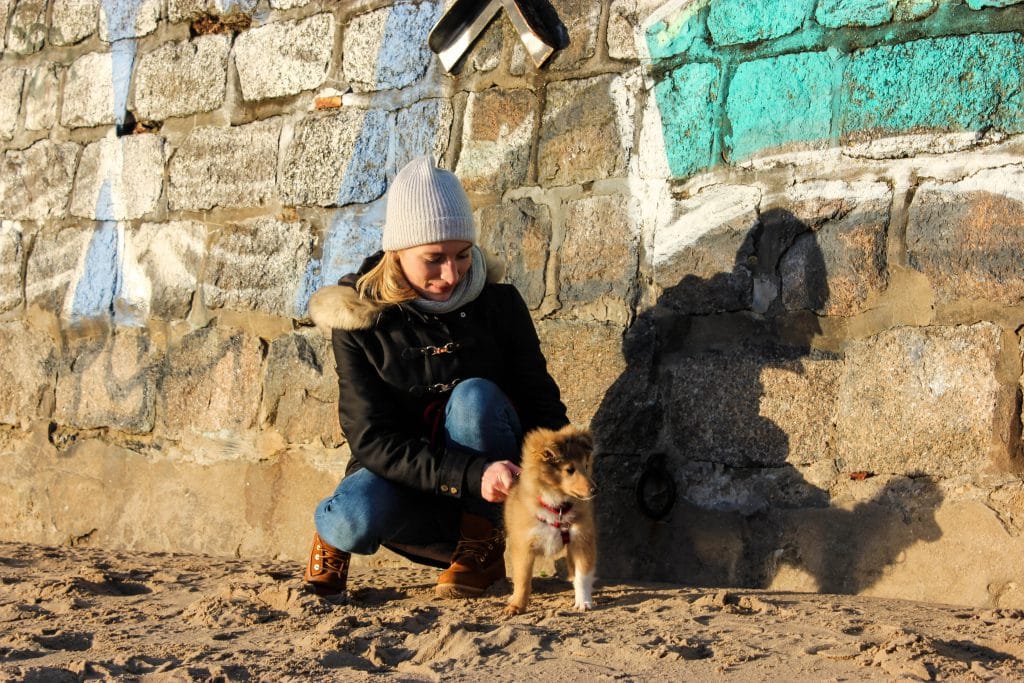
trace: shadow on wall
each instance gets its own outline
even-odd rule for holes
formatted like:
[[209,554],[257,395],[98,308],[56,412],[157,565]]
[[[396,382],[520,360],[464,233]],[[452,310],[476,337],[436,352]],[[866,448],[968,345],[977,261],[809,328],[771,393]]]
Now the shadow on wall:
[[[742,238],[731,271],[704,277],[688,275],[662,293],[655,305],[641,314],[625,334],[623,347],[627,368],[607,392],[592,422],[598,446],[596,475],[603,491],[598,507],[602,554],[601,576],[682,582],[697,585],[770,586],[853,593],[869,588],[915,541],[935,541],[941,534],[933,516],[942,498],[934,482],[918,476],[872,477],[854,483],[841,468],[841,453],[834,453],[833,401],[843,358],[813,349],[811,341],[822,332],[815,311],[823,311],[829,296],[826,261],[814,230],[787,210],[771,209]],[[856,503],[833,507],[829,487],[856,483]]]

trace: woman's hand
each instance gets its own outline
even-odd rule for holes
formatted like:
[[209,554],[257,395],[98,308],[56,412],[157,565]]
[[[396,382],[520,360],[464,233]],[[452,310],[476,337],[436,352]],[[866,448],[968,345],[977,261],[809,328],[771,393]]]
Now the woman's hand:
[[484,471],[481,483],[481,493],[483,498],[489,502],[496,503],[502,502],[506,499],[511,487],[520,474],[521,468],[513,462],[506,460],[492,462]]

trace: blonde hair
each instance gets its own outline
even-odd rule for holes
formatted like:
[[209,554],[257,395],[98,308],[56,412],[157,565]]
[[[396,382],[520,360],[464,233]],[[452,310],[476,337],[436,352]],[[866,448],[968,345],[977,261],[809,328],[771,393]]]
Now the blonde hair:
[[409,284],[405,277],[400,265],[397,251],[385,251],[382,258],[374,267],[359,278],[356,283],[356,288],[361,298],[369,299],[382,304],[401,304],[417,298],[417,294]]

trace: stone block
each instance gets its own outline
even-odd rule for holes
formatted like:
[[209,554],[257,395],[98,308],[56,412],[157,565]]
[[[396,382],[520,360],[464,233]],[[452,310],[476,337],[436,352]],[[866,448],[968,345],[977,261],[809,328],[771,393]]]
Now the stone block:
[[155,31],[161,15],[162,5],[162,0],[132,0],[128,2],[102,2],[99,13],[99,32],[101,40],[109,43],[117,41],[145,36]]
[[166,320],[182,320],[188,315],[198,284],[199,275],[206,252],[207,229],[205,224],[192,221],[174,221],[166,223],[144,223],[135,230],[127,230],[124,235],[122,285],[114,303],[116,313],[142,321],[151,316]]
[[100,0],[53,0],[51,14],[51,24],[49,34],[49,39],[52,44],[61,46],[75,44],[92,35],[97,29],[100,10]]
[[26,247],[26,241],[21,223],[3,220],[0,224],[0,313],[4,313],[20,307],[23,303],[24,299],[23,291],[24,283],[22,272]]
[[271,23],[244,32],[235,40],[234,57],[243,98],[250,101],[295,95],[302,91],[314,89],[323,83],[327,75],[333,49],[335,28],[333,16],[324,12],[300,21]]
[[630,92],[627,79],[616,76],[599,76],[593,78],[550,83],[547,87],[547,95],[538,145],[539,180],[545,185],[566,185],[626,175],[633,140],[632,113],[636,100]]
[[830,145],[831,110],[834,61],[827,52],[815,52],[782,56],[742,63],[737,69],[729,88],[726,111],[732,132],[725,136],[724,142],[729,160],[734,161],[748,158],[763,150],[782,146],[788,143],[813,141],[820,145]]
[[967,4],[971,9],[976,10],[984,9],[990,7],[1006,7],[1018,4],[1024,0],[967,0]]
[[506,190],[526,184],[530,165],[531,149],[536,130],[536,120],[539,107],[536,96],[529,90],[488,89],[479,93],[472,93],[469,98],[464,119],[461,151],[455,172],[468,192],[492,193],[501,194]]
[[830,457],[834,433],[833,421],[843,366],[841,361],[819,356],[803,356],[786,349],[732,347],[729,351],[700,353],[674,358],[669,369],[671,379],[660,388],[666,411],[665,424],[670,425],[666,438],[683,460],[740,468],[757,467],[779,468],[815,463]]
[[130,73],[133,56],[122,50],[117,51],[88,53],[76,59],[68,69],[65,81],[60,120],[62,125],[69,127],[86,127],[115,124],[123,117],[128,82],[124,76]]
[[677,313],[701,315],[718,312],[750,309],[753,303],[753,269],[748,260],[753,254],[752,234],[757,225],[761,191],[749,186],[713,185],[686,199],[677,200],[668,195],[664,196],[658,212],[660,221],[655,230],[652,258],[654,284],[662,291],[658,302]]
[[637,0],[612,0],[609,11],[609,15],[606,40],[609,58],[623,60],[635,60],[639,58],[636,46],[636,35],[640,22],[640,14],[637,4]]
[[81,148],[77,144],[69,142],[59,143],[48,140],[42,140],[23,150],[12,150],[5,153],[0,164],[0,215],[11,219],[43,221],[65,217],[79,155]]
[[299,316],[304,312],[298,307],[303,293],[307,267],[312,253],[313,233],[309,226],[304,222],[284,223],[271,218],[259,218],[238,224],[229,224],[213,235],[204,270],[203,281],[204,298],[208,307],[247,311],[253,310],[289,318]]
[[711,3],[707,22],[707,26],[713,41],[716,45],[733,45],[759,42],[788,35],[799,29],[810,15],[814,5],[814,0],[770,0],[766,2],[753,2],[741,0],[717,0]]
[[164,161],[164,139],[152,133],[117,138],[106,137],[88,145],[82,153],[70,206],[72,215],[99,220],[130,220],[143,217],[156,211],[163,189]]
[[338,384],[331,343],[318,332],[301,332],[277,338],[269,345],[266,373],[263,386],[263,402],[260,421],[262,426],[273,426],[288,443],[313,443],[334,448],[344,441],[338,418]]
[[56,386],[54,419],[60,424],[85,429],[108,428],[131,434],[147,434],[154,428],[156,392],[160,357],[145,330],[117,327],[115,333],[108,336],[83,338],[73,341],[64,350]]
[[0,356],[0,384],[5,388],[0,394],[0,423],[25,428],[35,420],[48,418],[52,409],[52,398],[57,372],[57,350],[52,338],[20,321],[5,323],[0,323],[0,347],[5,351]]
[[[940,4],[940,0],[898,0],[894,14],[894,21],[915,21],[931,15],[936,12]],[[969,0],[969,5],[973,0]]]
[[404,88],[422,80],[434,56],[426,43],[429,32],[443,12],[443,3],[424,3],[398,2],[393,5],[355,16],[344,29],[342,52],[343,76],[356,93]]
[[210,111],[221,106],[225,98],[227,65],[231,39],[225,35],[198,36],[192,41],[169,42],[141,56],[135,69],[134,110],[138,119],[162,121],[168,118]]
[[846,371],[841,383],[836,415],[836,453],[847,471],[867,471],[897,474],[921,474],[944,478],[973,475],[991,465],[993,456],[999,457],[998,447],[1006,450],[1015,399],[1015,387],[1001,386],[997,373],[1001,348],[1001,330],[989,322],[968,326],[913,328],[896,328],[867,339],[849,342],[846,353]]
[[17,127],[19,115],[21,111],[22,91],[25,78],[25,69],[5,68],[0,70],[0,140],[11,140]]
[[278,117],[235,127],[201,127],[192,131],[172,156],[168,169],[169,182],[168,207],[175,210],[206,210],[216,206],[227,207],[262,206],[274,198],[276,188],[278,144],[282,125]]
[[382,199],[368,206],[355,205],[334,211],[323,239],[322,258],[319,267],[319,277],[310,293],[321,286],[335,284],[344,275],[356,272],[364,258],[378,251],[381,246],[382,228],[385,216],[386,201]]
[[565,237],[558,251],[559,267],[559,302],[577,318],[612,323],[625,324],[631,316],[631,304],[637,285],[637,274],[639,255],[639,228],[636,217],[640,214],[635,199],[619,196],[593,196],[568,203],[565,212]]
[[664,78],[656,84],[654,91],[661,118],[665,153],[672,176],[685,177],[712,164],[717,118],[718,101],[721,96],[719,67],[709,64],[685,64],[667,73]]
[[160,376],[157,404],[157,431],[172,440],[192,435],[235,434],[256,428],[259,405],[264,351],[262,342],[239,331],[213,326],[209,326],[188,334],[167,350]]
[[73,288],[63,307],[63,313],[72,320],[86,318],[109,318],[113,312],[115,295],[123,280],[121,276],[123,272],[121,258],[122,230],[117,223],[109,221],[101,223],[92,231],[89,242],[72,280]]
[[826,27],[833,28],[860,26],[875,26],[886,23],[892,20],[897,0],[822,0],[818,4],[815,14],[816,21]]
[[433,99],[421,101],[397,111],[392,143],[392,163],[388,175],[393,175],[410,161],[420,156],[429,155],[435,160],[442,159],[449,146],[454,115],[451,99]]
[[308,206],[341,206],[353,203],[368,203],[380,197],[385,191],[387,150],[392,121],[387,111],[367,110],[345,107],[332,114],[309,116],[298,123],[286,154],[280,183],[282,199],[286,204]]
[[958,183],[922,182],[910,206],[906,235],[909,265],[928,276],[938,301],[977,300],[1006,305],[1018,305],[1024,302],[1024,274],[1021,270],[1021,251],[1024,247],[1024,194],[1020,190],[1024,177],[1024,169],[1018,166],[981,171]]
[[825,316],[850,316],[865,310],[870,300],[885,290],[888,280],[886,252],[892,192],[886,183],[832,181],[801,186],[787,196],[787,210],[813,230],[798,237],[779,262],[782,300],[787,310],[810,310]]
[[535,203],[532,199],[522,198],[482,209],[478,215],[479,237],[482,246],[506,264],[505,281],[516,286],[530,309],[535,310],[541,306],[546,290],[546,274],[552,234],[551,210],[548,206]]
[[206,15],[219,16],[237,14],[250,14],[255,10],[258,0],[167,0],[168,19],[172,22],[188,21]]
[[[567,29],[570,44],[565,48],[554,53],[543,68],[553,71],[575,71],[579,69],[596,54],[602,7],[603,3],[596,3],[585,0],[552,0],[551,4]],[[520,52],[524,51],[522,44],[517,40],[515,49]],[[534,67],[531,60],[530,67]]]
[[270,5],[273,9],[282,10],[286,10],[306,6],[312,0],[270,0]]
[[27,55],[38,51],[43,48],[48,31],[46,14],[47,0],[18,0],[13,6],[13,12],[7,22],[6,41],[6,47],[8,51],[21,55]]
[[560,388],[562,401],[566,405],[569,419],[575,424],[586,425],[590,423],[609,389],[626,369],[622,351],[622,326],[613,324],[558,320],[543,320],[536,323],[542,350],[547,360],[549,372]]
[[61,67],[54,64],[45,64],[36,68],[29,79],[26,87],[25,108],[25,126],[26,130],[41,131],[49,130],[57,125],[58,117],[58,101]]
[[855,52],[848,63],[839,97],[840,132],[844,140],[857,140],[861,137],[924,128],[952,131],[978,131],[991,127],[1010,134],[1024,131],[1024,92],[1006,90],[1006,84],[1012,82],[1024,68],[1024,37],[1014,33],[982,34],[918,40],[894,45],[883,45]]
[[91,226],[80,226],[74,225],[63,227],[51,223],[43,226],[28,257],[25,278],[25,296],[27,305],[36,306],[59,315],[63,313],[66,305],[70,308],[80,272],[95,231]]

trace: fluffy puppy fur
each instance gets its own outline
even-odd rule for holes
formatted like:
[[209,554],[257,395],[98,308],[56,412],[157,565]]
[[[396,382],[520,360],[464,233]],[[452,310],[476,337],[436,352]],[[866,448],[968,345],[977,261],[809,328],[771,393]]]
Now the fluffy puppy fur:
[[527,435],[524,442],[520,477],[511,490],[504,506],[505,529],[513,580],[513,593],[504,614],[513,615],[525,612],[531,594],[534,560],[539,556],[554,556],[565,550],[569,575],[574,587],[576,608],[582,612],[593,608],[592,592],[596,562],[596,531],[591,500],[597,491],[592,478],[592,438],[589,431],[569,425],[559,430],[537,429]]

